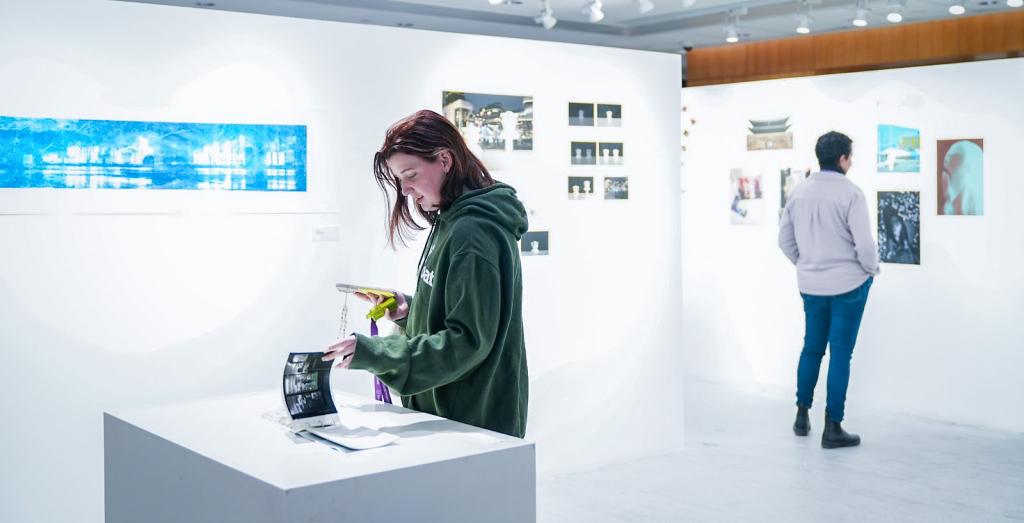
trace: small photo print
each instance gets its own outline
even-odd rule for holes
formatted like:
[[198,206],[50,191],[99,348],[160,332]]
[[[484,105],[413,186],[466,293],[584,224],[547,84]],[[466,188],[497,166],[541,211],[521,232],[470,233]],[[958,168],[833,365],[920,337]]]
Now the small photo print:
[[622,127],[622,106],[618,104],[597,104],[596,127]]
[[571,165],[597,165],[597,146],[596,142],[571,142],[570,151]]
[[600,155],[598,161],[598,165],[622,165],[624,160],[624,147],[622,143],[613,143],[603,142],[599,144],[599,149]]
[[881,173],[920,173],[920,133],[918,129],[886,124],[879,124],[878,129],[877,170]]
[[878,200],[878,234],[880,261],[887,263],[920,265],[920,193],[916,191],[897,192],[893,191],[879,191],[877,196]]
[[568,179],[568,196],[570,200],[588,200],[594,197],[594,177],[580,177],[570,176]]
[[531,231],[524,234],[521,241],[521,252],[523,256],[548,255],[549,243],[549,231]]
[[742,169],[735,168],[730,170],[730,183],[732,196],[730,208],[730,224],[757,224],[763,221],[764,208],[762,176],[749,174]]
[[573,103],[571,101],[568,105],[568,110],[569,126],[594,126],[594,104],[590,103]]
[[793,149],[793,135],[789,131],[791,124],[789,124],[789,117],[784,118],[764,120],[749,120],[750,124],[749,130],[750,134],[747,135],[747,150],[751,151],[785,149]]
[[629,197],[629,177],[606,177],[604,180],[604,196],[605,200],[627,200]]
[[937,183],[938,205],[937,211],[939,215],[973,215],[980,216],[984,214],[983,174],[984,168],[983,139],[937,140]]
[[780,169],[780,207],[778,212],[780,221],[784,210],[792,192],[799,183],[810,175],[810,169],[790,168]]

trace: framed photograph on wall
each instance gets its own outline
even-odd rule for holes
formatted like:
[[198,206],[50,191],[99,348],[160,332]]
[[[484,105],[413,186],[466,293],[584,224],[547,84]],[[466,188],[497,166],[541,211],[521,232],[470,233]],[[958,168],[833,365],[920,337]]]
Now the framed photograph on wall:
[[604,177],[604,200],[629,200],[629,177]]
[[730,210],[730,224],[758,224],[764,222],[764,193],[763,177],[759,174],[753,174],[738,168],[733,168],[730,172],[731,201]]
[[571,200],[587,200],[591,199],[595,196],[594,177],[586,177],[570,176],[568,179],[568,198]]
[[920,130],[896,125],[878,124],[877,171],[881,173],[920,173]]
[[788,149],[793,149],[793,136],[790,130],[789,117],[775,119],[763,120],[749,120],[750,127],[747,137],[747,151],[753,151]]
[[597,142],[571,142],[570,147],[570,161],[571,165],[597,165]]
[[595,105],[592,103],[569,102],[568,107],[568,122],[569,126],[580,126],[593,127],[594,123]]
[[464,92],[458,91],[443,91],[442,96],[442,114],[455,124],[471,147],[475,146],[484,151],[529,151],[533,149],[533,97]]
[[970,139],[937,140],[937,214],[942,215],[971,215],[980,216],[984,215],[984,142],[982,138]]
[[0,116],[0,188],[223,191],[305,192],[307,187],[306,127],[302,125],[281,125],[39,118]]
[[595,123],[597,127],[622,127],[622,106],[619,104],[597,104],[596,109]]
[[598,146],[599,155],[597,165],[623,165],[624,161],[624,144],[620,142],[600,142]]
[[521,243],[521,256],[545,256],[549,254],[549,231],[529,231],[522,236]]
[[886,263],[920,265],[920,191],[879,191],[877,195],[878,228],[877,232],[880,260]]

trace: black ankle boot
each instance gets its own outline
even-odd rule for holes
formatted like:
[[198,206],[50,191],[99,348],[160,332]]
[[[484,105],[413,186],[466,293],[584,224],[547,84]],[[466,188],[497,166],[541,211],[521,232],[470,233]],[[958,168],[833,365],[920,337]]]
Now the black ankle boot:
[[825,426],[822,437],[822,448],[831,449],[856,446],[860,444],[860,437],[855,434],[850,434],[843,430],[840,422],[831,420],[826,411]]
[[793,430],[797,436],[807,436],[810,430],[810,425],[808,411],[808,407],[798,405],[798,410],[795,422],[794,421]]

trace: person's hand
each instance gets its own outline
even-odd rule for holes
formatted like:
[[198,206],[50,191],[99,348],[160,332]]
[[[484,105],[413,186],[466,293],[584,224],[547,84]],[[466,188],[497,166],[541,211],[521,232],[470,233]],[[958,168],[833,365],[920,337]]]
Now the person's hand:
[[[396,291],[394,295],[397,306],[394,310],[387,310],[385,314],[385,318],[393,322],[406,318],[409,311],[409,305],[405,298],[404,294]],[[388,299],[380,295],[356,292],[354,293],[358,298],[371,303],[375,306]]]
[[326,350],[322,359],[325,361],[340,361],[333,367],[348,369],[353,359],[357,344],[357,340],[354,335],[345,338],[332,345]]

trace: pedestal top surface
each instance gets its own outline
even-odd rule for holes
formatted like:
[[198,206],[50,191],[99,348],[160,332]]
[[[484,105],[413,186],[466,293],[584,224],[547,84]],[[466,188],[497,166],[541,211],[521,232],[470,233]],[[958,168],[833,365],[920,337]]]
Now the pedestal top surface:
[[277,487],[286,490],[369,475],[533,444],[517,438],[335,390],[334,398],[342,423],[349,427],[364,426],[396,435],[399,439],[388,446],[360,451],[339,451],[294,435],[280,422],[287,417],[279,392],[272,391],[244,394],[136,409],[115,409],[107,414],[187,449]]

